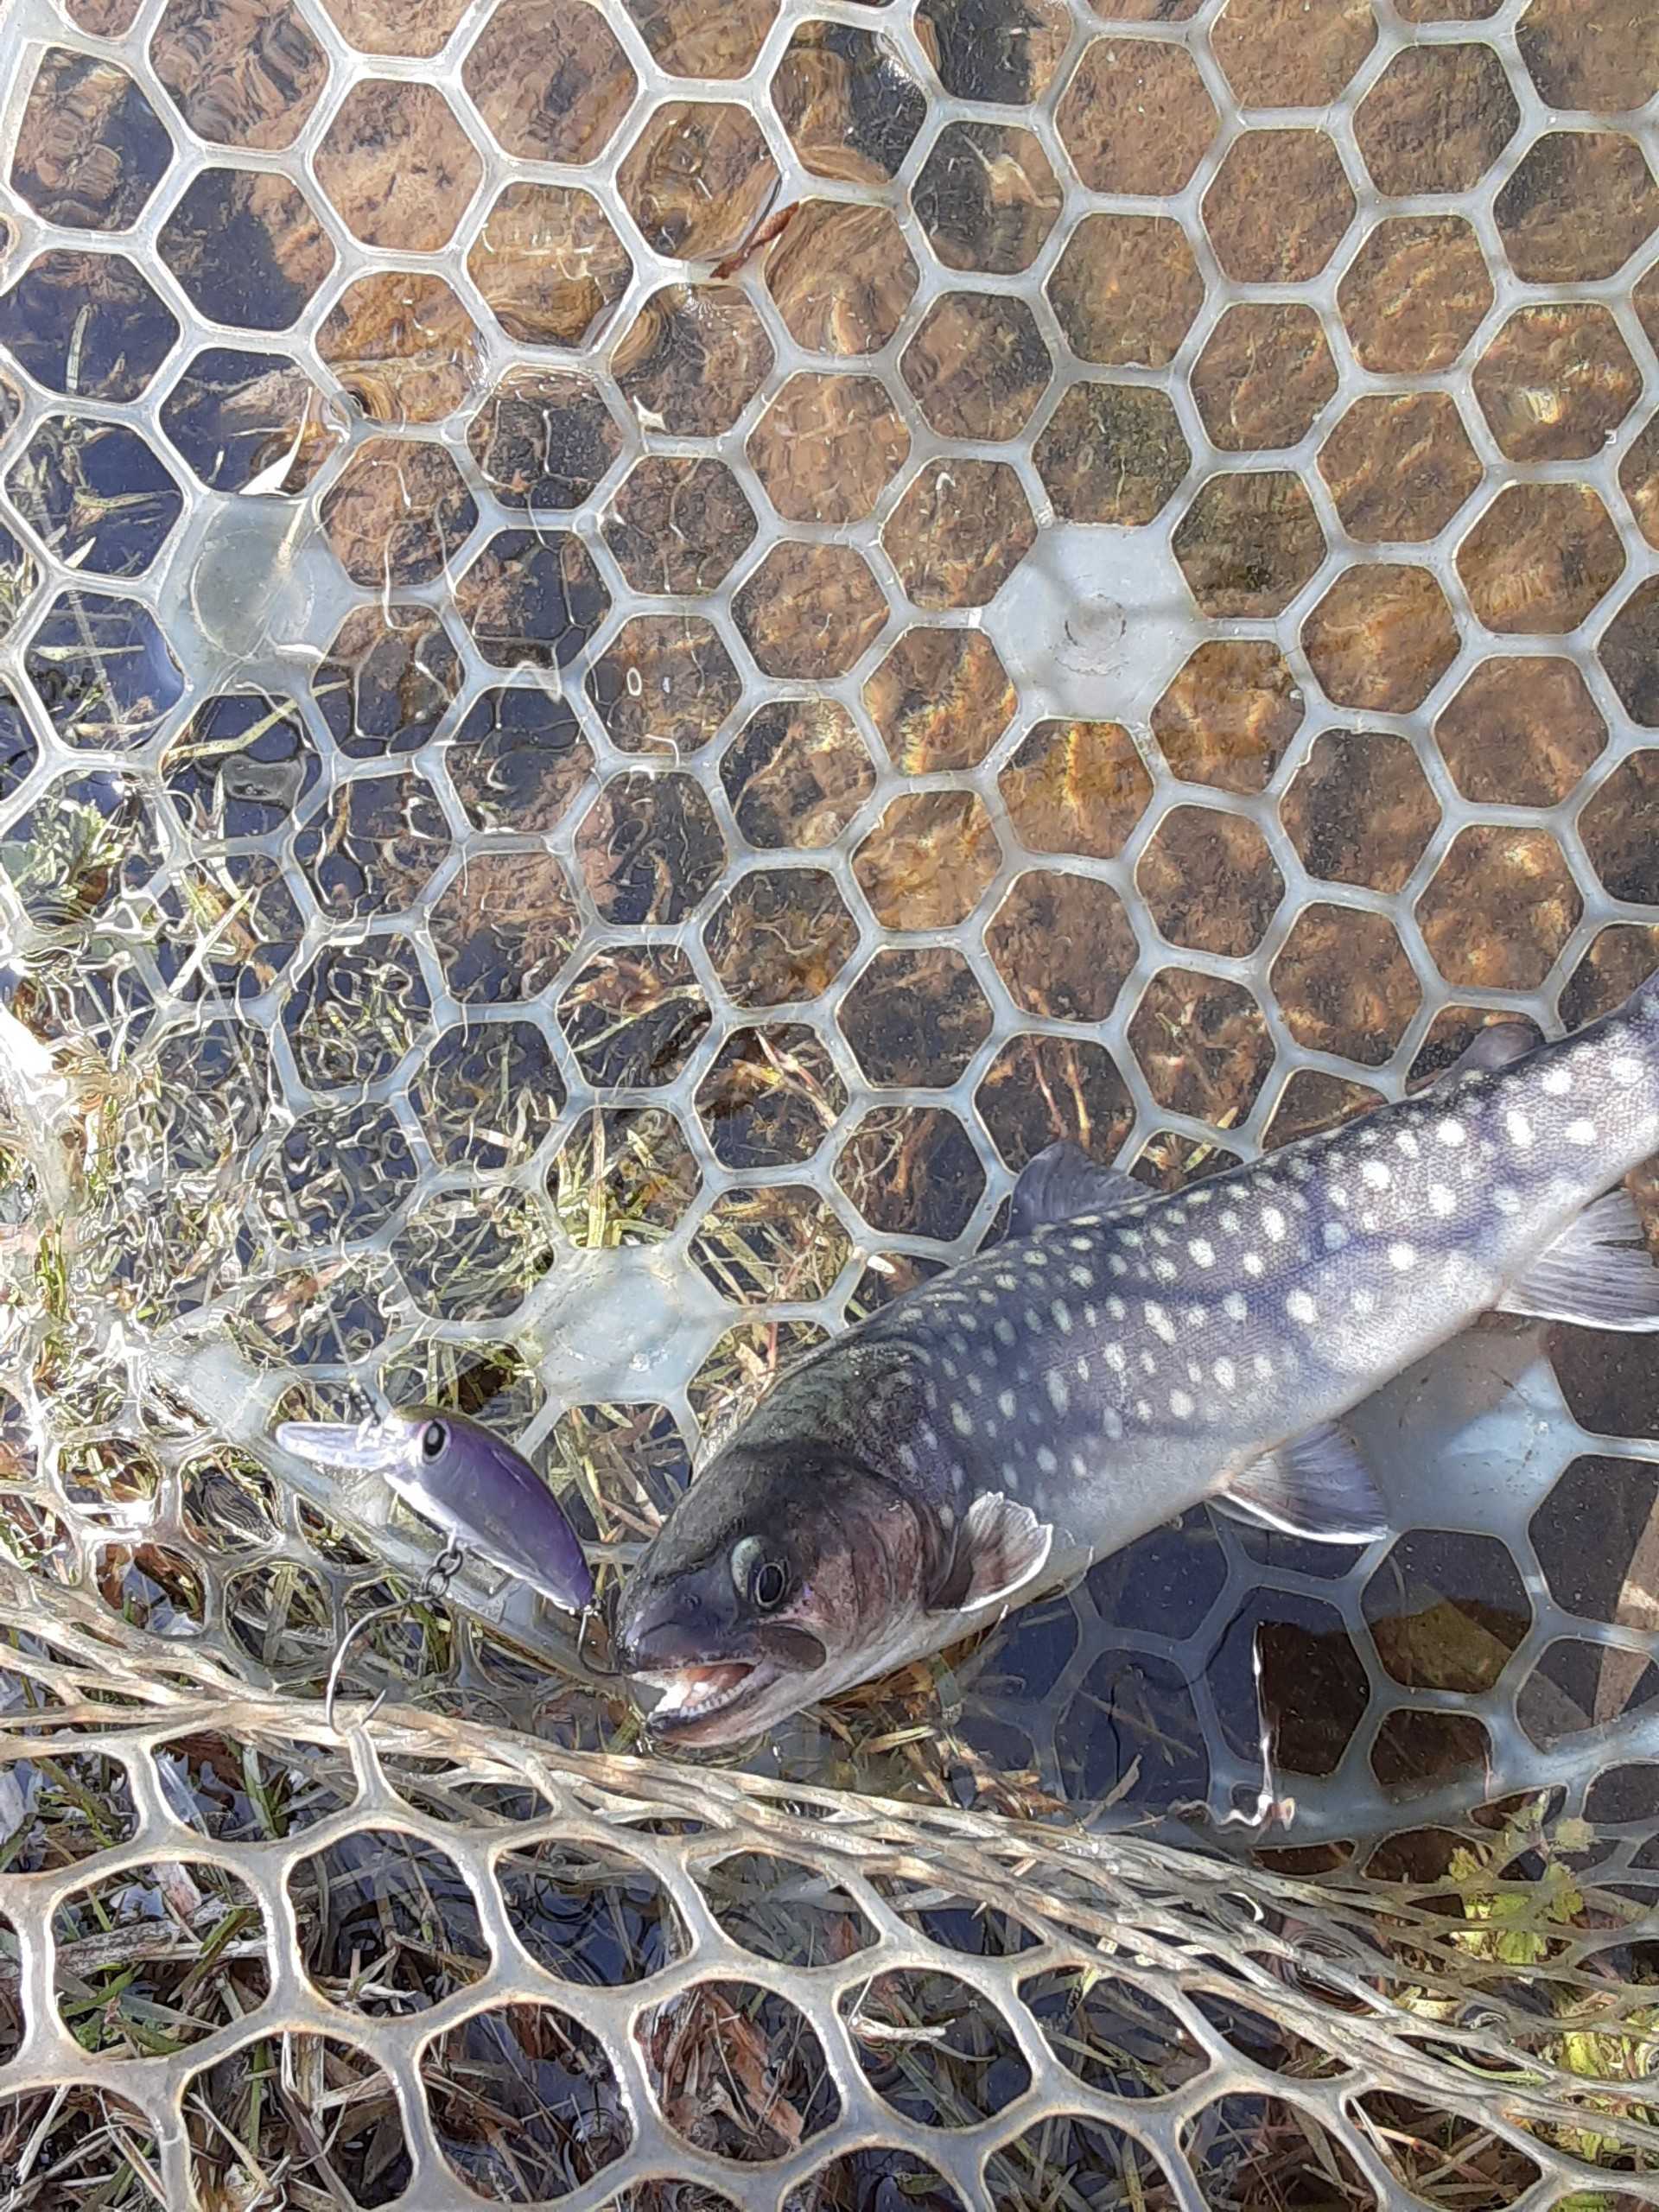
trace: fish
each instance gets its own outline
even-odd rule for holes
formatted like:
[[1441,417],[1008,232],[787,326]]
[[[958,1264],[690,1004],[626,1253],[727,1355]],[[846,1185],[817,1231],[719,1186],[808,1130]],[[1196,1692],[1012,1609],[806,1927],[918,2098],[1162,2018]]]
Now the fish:
[[1490,1023],[1437,1084],[1184,1189],[1163,1194],[1059,1141],[1033,1158],[1014,1184],[1007,1234],[805,1357],[723,1438],[639,1557],[616,1605],[613,1648],[653,1737],[669,1745],[715,1746],[751,1739],[810,1704],[950,1645],[1200,1503],[1268,1527],[1325,1541],[1367,1542],[1389,1533],[1389,1513],[1343,1418],[1385,1382],[1492,1310],[1615,1331],[1659,1328],[1659,1278],[1622,1177],[1659,1147],[1659,979],[1596,1024],[1549,1043],[1513,1019]]
[[403,1500],[460,1548],[520,1577],[563,1611],[582,1615],[594,1605],[594,1580],[580,1540],[547,1485],[519,1452],[481,1424],[456,1412],[418,1405],[355,1425],[283,1421],[274,1431],[277,1445],[310,1463],[378,1475]]

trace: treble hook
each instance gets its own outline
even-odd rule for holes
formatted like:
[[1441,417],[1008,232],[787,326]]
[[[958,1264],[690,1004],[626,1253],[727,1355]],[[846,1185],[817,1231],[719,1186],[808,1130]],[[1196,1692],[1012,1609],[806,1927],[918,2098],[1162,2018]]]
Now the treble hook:
[[[414,1592],[371,1611],[352,1624],[339,1644],[331,1667],[325,1693],[325,1721],[332,1732],[341,1733],[334,1713],[346,1659],[353,1642],[365,1630],[383,1618],[404,1614],[420,1604],[442,1600],[466,1557],[460,1548],[451,1543],[437,1556]],[[356,1725],[365,1729],[376,1717],[390,1694],[389,1687],[380,1690]]]
[[[615,1679],[626,1671],[616,1663],[610,1615],[613,1611],[613,1603],[608,1607],[591,1599],[582,1610],[575,1643],[576,1661],[591,1675],[601,1679]],[[606,1632],[603,1661],[590,1655],[589,1646],[593,1631],[601,1628]]]

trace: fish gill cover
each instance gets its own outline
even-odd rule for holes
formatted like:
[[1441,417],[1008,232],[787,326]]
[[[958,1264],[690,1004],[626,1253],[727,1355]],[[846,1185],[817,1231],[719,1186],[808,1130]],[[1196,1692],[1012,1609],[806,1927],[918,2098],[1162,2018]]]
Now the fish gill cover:
[[377,0],[16,0],[0,35],[0,805],[4,868],[6,1763],[0,1773],[0,2175],[25,2204],[549,2201],[587,2206],[1213,2203],[1613,2200],[1652,2172],[1651,1863],[1658,1827],[1652,1364],[1642,1343],[1496,1321],[1397,1381],[1360,1423],[1395,1534],[1344,1554],[1191,1512],[976,1645],[791,1723],[746,1777],[638,1759],[637,1719],[531,1592],[472,1561],[443,1601],[385,1614],[352,1648],[349,1693],[393,1686],[400,1710],[341,1747],[315,1704],[346,1628],[418,1587],[442,1540],[378,1486],[348,1489],[270,1448],[273,1425],[437,1401],[512,1437],[555,1488],[611,1587],[685,1485],[691,1452],[794,1357],[982,1241],[1024,1163],[1058,1135],[1167,1189],[1427,1082],[1493,1013],[1577,1027],[1659,962],[1652,804],[1656,654],[1655,22],[1609,0],[1109,5]]

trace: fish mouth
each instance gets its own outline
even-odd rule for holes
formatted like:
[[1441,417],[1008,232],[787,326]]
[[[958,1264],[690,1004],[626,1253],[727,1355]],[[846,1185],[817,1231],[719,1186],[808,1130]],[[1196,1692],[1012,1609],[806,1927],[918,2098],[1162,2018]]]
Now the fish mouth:
[[760,1658],[692,1663],[635,1673],[634,1681],[662,1692],[661,1700],[645,1715],[645,1725],[651,1735],[686,1744],[718,1742],[743,1732],[743,1723],[784,1671],[774,1662]]

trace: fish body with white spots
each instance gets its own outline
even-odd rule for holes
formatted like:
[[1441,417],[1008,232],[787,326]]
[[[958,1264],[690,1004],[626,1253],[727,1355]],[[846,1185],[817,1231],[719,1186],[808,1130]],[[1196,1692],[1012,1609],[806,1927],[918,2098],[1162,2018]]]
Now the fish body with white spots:
[[629,1671],[664,1693],[651,1725],[668,1740],[713,1745],[748,1736],[812,1700],[944,1645],[1202,1501],[1306,1535],[1346,1541],[1383,1533],[1389,1517],[1340,1419],[1402,1370],[1492,1308],[1610,1328],[1659,1328],[1659,1281],[1620,1178],[1659,1147],[1659,983],[1575,1037],[1539,1046],[1515,1023],[1490,1027],[1436,1087],[1183,1191],[1161,1196],[1060,1144],[1038,1157],[1018,1181],[1008,1236],[893,1304],[790,1371],[709,1460],[639,1560],[618,1608],[617,1649]]

